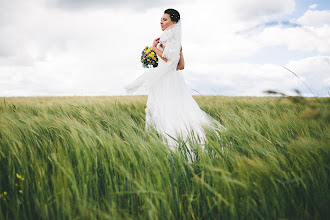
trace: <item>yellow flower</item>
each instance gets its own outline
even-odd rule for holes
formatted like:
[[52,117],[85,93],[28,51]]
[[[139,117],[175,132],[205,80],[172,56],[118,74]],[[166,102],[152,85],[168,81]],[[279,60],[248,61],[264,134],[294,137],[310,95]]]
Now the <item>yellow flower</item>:
[[3,194],[6,196],[7,194],[7,192],[5,190]]
[[16,177],[21,180],[24,181],[24,178],[20,175],[17,173],[16,172]]
[[19,193],[23,194],[23,191],[21,190],[19,190]]
[[149,59],[146,60],[149,61]]

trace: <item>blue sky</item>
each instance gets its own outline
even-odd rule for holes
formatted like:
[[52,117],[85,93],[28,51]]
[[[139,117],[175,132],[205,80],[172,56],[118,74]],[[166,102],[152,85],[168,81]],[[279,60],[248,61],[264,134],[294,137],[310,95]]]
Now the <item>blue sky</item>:
[[290,18],[298,18],[301,16],[309,9],[310,5],[317,4],[317,9],[320,10],[329,10],[330,8],[330,1],[326,0],[319,0],[315,1],[311,0],[298,0],[294,2],[296,2],[296,6],[294,12],[290,15],[287,16]]
[[[313,96],[300,80],[281,66],[287,67],[298,74],[317,96],[327,96],[330,89],[330,1],[296,0],[225,0],[221,1],[211,0],[197,0],[189,1],[181,0],[155,1],[140,0],[110,1],[98,0],[91,1],[83,0],[37,0],[25,1],[14,0],[0,3],[0,96],[52,96],[93,95],[125,95],[123,87],[132,81],[145,71],[140,64],[140,54],[145,45],[150,45],[161,33],[159,22],[165,8],[175,8],[181,13],[182,23],[182,44],[186,65],[182,73],[193,94],[237,96],[267,96],[264,91],[270,89],[294,95],[294,89],[298,89],[306,96]],[[295,25],[275,24],[282,21],[297,24]],[[141,91],[136,94],[147,94]]]

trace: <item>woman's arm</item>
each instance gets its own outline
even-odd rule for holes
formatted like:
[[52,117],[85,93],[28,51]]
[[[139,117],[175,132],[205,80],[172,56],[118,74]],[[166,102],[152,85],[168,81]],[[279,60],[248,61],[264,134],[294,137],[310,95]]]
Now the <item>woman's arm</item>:
[[177,70],[180,70],[184,69],[184,59],[182,51],[182,47],[181,46],[180,54],[180,58],[177,66]]
[[[155,47],[153,46],[152,48],[158,56],[166,62],[168,61],[168,59],[163,57],[162,58],[163,51],[159,50],[155,45]],[[165,48],[165,46],[162,47]]]
[[[153,42],[152,48],[158,56],[166,62],[168,61],[168,59],[163,57],[163,52],[165,50],[165,46],[163,45],[162,44],[163,51],[159,50],[157,47],[158,42],[159,43],[160,38],[156,38]],[[181,70],[184,69],[184,59],[182,51],[182,47],[181,46],[180,54],[180,58],[177,66],[177,70]]]

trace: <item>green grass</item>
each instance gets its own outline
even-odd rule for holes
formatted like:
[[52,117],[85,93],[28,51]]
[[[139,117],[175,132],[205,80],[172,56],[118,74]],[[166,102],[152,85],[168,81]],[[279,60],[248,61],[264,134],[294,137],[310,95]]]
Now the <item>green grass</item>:
[[212,132],[207,133],[209,141],[203,153],[196,145],[192,146],[197,157],[192,164],[188,162],[185,145],[181,143],[177,152],[170,152],[156,132],[145,133],[145,118],[146,96],[124,97],[48,97],[0,98],[0,219],[326,219],[329,215],[330,194],[329,169],[330,155],[329,136],[329,98],[320,98],[321,104],[312,98],[304,99],[303,104],[291,101],[287,98],[271,97],[266,98],[246,97],[194,96],[200,107],[227,128],[220,139]]

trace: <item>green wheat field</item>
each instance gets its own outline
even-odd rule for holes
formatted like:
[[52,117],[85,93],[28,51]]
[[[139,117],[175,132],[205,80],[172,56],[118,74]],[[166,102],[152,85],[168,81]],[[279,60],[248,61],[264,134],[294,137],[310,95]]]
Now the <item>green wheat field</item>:
[[261,219],[329,219],[330,214],[330,139],[330,98],[278,97],[249,97],[193,96],[201,108],[227,128],[221,135],[207,131],[208,143],[203,150],[196,144],[191,144],[194,154],[189,154],[185,143],[180,141],[176,152],[170,151],[155,131],[150,133],[145,133],[145,112],[147,96],[123,96],[85,97],[74,96],[70,97],[12,97],[0,98],[0,219]]

